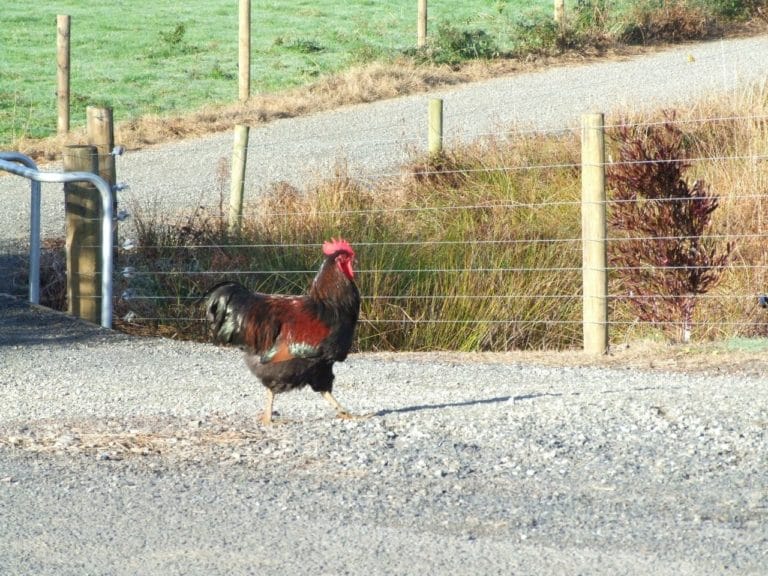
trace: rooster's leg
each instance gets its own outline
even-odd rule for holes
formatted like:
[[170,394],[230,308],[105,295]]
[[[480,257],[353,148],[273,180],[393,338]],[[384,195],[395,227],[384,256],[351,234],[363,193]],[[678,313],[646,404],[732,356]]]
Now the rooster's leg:
[[261,418],[262,424],[266,425],[270,425],[272,422],[272,414],[273,408],[274,394],[271,389],[267,388],[266,391],[267,394],[263,412]]
[[324,399],[330,403],[333,406],[337,413],[337,417],[343,419],[364,419],[370,416],[360,416],[354,415],[347,411],[335,398],[330,391],[325,391],[321,393]]

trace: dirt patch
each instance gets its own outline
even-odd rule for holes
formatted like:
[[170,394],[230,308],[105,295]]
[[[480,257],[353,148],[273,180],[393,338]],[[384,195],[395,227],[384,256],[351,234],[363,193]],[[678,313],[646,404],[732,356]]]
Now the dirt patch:
[[141,417],[126,419],[41,420],[0,430],[0,447],[45,454],[92,457],[101,460],[121,460],[129,457],[170,456],[186,460],[204,455],[226,452],[226,457],[240,459],[234,447],[253,449],[267,443],[270,437],[263,427],[253,425],[256,419],[212,414],[200,418],[186,419],[167,417]]
[[385,352],[369,354],[369,357],[386,359],[399,358],[428,362],[436,361],[462,363],[474,362],[493,363],[514,363],[569,367],[595,367],[716,374],[732,374],[759,375],[768,374],[768,339],[737,339],[723,342],[685,344],[674,344],[650,341],[639,341],[612,347],[607,354],[599,356],[588,354],[580,350],[556,350],[465,353],[457,352],[399,352],[395,353]]

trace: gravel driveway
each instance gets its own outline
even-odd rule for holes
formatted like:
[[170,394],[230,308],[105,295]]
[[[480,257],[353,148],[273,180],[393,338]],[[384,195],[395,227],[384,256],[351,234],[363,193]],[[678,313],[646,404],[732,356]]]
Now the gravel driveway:
[[320,397],[306,390],[278,397],[277,408],[284,423],[266,429],[256,422],[263,395],[236,350],[167,340],[137,339],[106,331],[0,297],[0,488],[0,574],[72,575],[93,574],[412,574],[464,572],[474,574],[675,574],[764,574],[768,561],[768,389],[764,363],[753,370],[725,372],[667,372],[624,368],[543,366],[504,358],[439,355],[355,355],[337,367],[337,395],[348,408],[373,415],[362,421],[336,421]]
[[[337,397],[352,410],[373,415],[364,421],[335,421],[320,398],[305,390],[277,398],[276,408],[286,423],[266,429],[255,422],[264,395],[235,350],[167,340],[129,338],[0,296],[0,574],[72,575],[107,574],[468,574],[765,574],[768,563],[768,389],[763,364],[752,370],[718,370],[662,371],[636,368],[547,366],[503,358],[438,355],[354,355],[337,369]],[[767,74],[767,37],[685,47],[639,59],[526,74],[444,92],[449,129],[459,138],[512,120],[550,129],[576,125],[580,112],[619,104],[669,102],[736,86]],[[254,136],[261,148],[249,157],[252,182],[304,177],[339,155],[347,158],[354,173],[371,176],[393,168],[408,146],[422,138],[425,95],[258,127]],[[156,200],[163,210],[183,209],[211,199],[218,158],[228,154],[230,136],[218,136],[130,154],[120,164],[137,200]],[[24,186],[0,178],[0,229],[5,240],[25,237]],[[58,192],[45,191],[47,231],[57,231]],[[362,118],[376,130],[361,131]]]
[[[520,74],[443,90],[434,94],[409,96],[256,126],[251,131],[245,191],[251,199],[261,187],[279,180],[301,185],[315,178],[328,177],[337,163],[344,162],[353,176],[366,180],[394,173],[413,150],[426,150],[426,123],[428,98],[436,95],[444,99],[446,146],[458,141],[471,141],[483,135],[498,133],[511,125],[541,130],[577,129],[583,112],[640,109],[674,104],[683,105],[708,94],[737,92],[768,77],[768,36],[686,45],[644,56],[578,66],[572,65]],[[220,189],[218,173],[219,159],[232,157],[232,134],[221,134],[128,153],[118,160],[118,179],[131,187],[118,197],[124,206],[137,206],[165,214],[192,209],[199,205],[218,206]],[[0,178],[0,241],[28,239],[29,187],[21,178]],[[44,234],[63,235],[63,197],[60,186],[43,185],[43,226]]]

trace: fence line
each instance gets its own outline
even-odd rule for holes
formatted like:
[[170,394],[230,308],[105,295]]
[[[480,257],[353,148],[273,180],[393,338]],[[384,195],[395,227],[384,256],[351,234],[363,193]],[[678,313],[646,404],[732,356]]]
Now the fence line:
[[[366,181],[375,182],[381,179],[393,178],[439,176],[490,173],[498,173],[531,170],[574,169],[581,168],[581,164],[576,162],[560,163],[533,165],[507,166],[472,168],[408,170],[402,170],[395,172],[383,172],[375,173],[365,179]],[[633,161],[623,162],[611,161],[603,162],[600,166],[613,167],[625,165],[698,163],[720,161],[743,161],[748,160],[754,162],[768,160],[768,154],[754,154],[750,155],[726,156],[697,157],[665,160]],[[328,176],[327,181],[349,179],[348,175]]]
[[[419,268],[393,269],[381,268],[356,270],[356,274],[374,274],[378,273],[393,274],[437,274],[457,273],[461,274],[472,273],[526,273],[530,272],[545,273],[576,272],[582,270],[582,266],[569,267],[489,267],[467,268]],[[308,269],[304,270],[186,270],[135,272],[132,276],[220,276],[227,275],[250,276],[257,276],[278,274],[287,275],[306,275],[315,274],[317,270]],[[705,270],[739,270],[768,269],[768,265],[728,264],[724,265],[636,266],[607,266],[605,270],[614,272],[642,270],[684,270],[688,271]]]
[[[560,201],[494,203],[401,207],[391,207],[345,210],[315,210],[279,212],[263,211],[259,214],[266,217],[297,216],[345,216],[402,212],[413,212],[455,210],[522,209],[577,206],[582,205],[580,200]],[[667,197],[642,200],[622,199],[608,199],[599,203],[608,206],[641,202],[654,203],[694,202],[699,201],[701,197]],[[729,195],[709,195],[708,198],[714,200],[756,200],[768,198],[768,194],[731,194]],[[223,245],[205,244],[203,245],[188,245],[184,248],[274,248],[276,244],[251,244],[245,245],[229,244]],[[409,243],[397,242],[383,243],[386,245],[427,245],[447,242],[418,241]],[[500,243],[515,242],[514,240],[480,240],[467,243]],[[296,244],[278,245],[289,247],[318,247],[319,243]],[[643,237],[643,239],[673,239],[686,238],[683,236],[669,236],[665,237]],[[539,240],[522,240],[518,242],[547,242],[547,239]],[[358,243],[358,245],[381,245],[382,243]],[[630,240],[638,238],[627,238],[618,237],[610,239],[617,240],[626,239]],[[660,162],[638,162],[637,164],[651,164]],[[82,221],[95,221],[98,219],[86,218]],[[457,169],[456,173],[468,173]],[[436,174],[444,174],[447,172],[436,172]],[[699,236],[715,238],[715,236]]]
[[[529,320],[501,319],[476,319],[456,320],[434,319],[415,319],[406,317],[401,319],[369,319],[361,316],[360,323],[373,324],[445,324],[454,325],[458,324],[479,325],[487,325],[491,324],[502,325],[550,325],[554,326],[559,325],[582,326],[582,320],[564,320],[542,319]],[[630,326],[662,327],[669,325],[669,322],[663,321],[608,320],[607,324],[611,326]],[[167,317],[146,317],[135,315],[128,322],[151,321],[161,321],[171,319]],[[204,324],[206,319],[198,317],[173,317],[172,320]],[[734,327],[743,326],[743,322],[718,322],[719,326]],[[768,328],[768,322],[751,322],[750,326],[758,328]],[[691,321],[693,327],[705,325],[701,322]]]
[[[546,136],[571,133],[578,134],[579,127],[537,128],[524,128],[520,127],[502,128],[492,131],[476,131],[447,126],[445,134],[447,140],[482,141],[527,136]],[[634,127],[638,128],[659,126],[670,122],[674,124],[698,124],[746,121],[768,121],[768,115],[734,115],[651,121],[620,122],[604,124],[605,130]],[[249,151],[272,147],[278,144],[291,144],[297,146],[327,141],[332,134],[325,133],[315,136],[273,139],[266,141],[256,141],[249,144]],[[374,139],[367,138],[348,140],[344,141],[345,146],[364,144],[373,145],[397,143],[398,144],[423,144],[426,140],[426,134],[419,133],[412,136],[401,136],[383,139],[378,138]],[[409,127],[399,122],[399,124],[377,125],[367,126],[367,132],[375,130],[382,131]],[[469,111],[481,111],[489,115],[489,106],[479,106]],[[446,100],[448,108],[445,112],[449,112],[450,100]],[[508,111],[499,107],[499,111]],[[464,108],[461,113],[467,113]]]
[[[581,294],[500,294],[478,295],[454,294],[437,294],[421,295],[417,294],[397,295],[378,294],[374,296],[361,295],[362,301],[371,300],[487,300],[543,299],[560,300],[580,297]],[[681,299],[708,300],[756,300],[756,294],[752,293],[730,294],[718,294],[652,295],[636,295],[609,293],[607,297],[610,300],[628,300]],[[120,299],[126,301],[202,301],[203,295],[187,296],[153,296],[122,293]],[[172,317],[164,317],[165,320]],[[272,273],[280,273],[276,271]]]
[[[418,212],[452,210],[522,209],[554,207],[580,206],[581,202],[577,200],[570,201],[554,201],[526,203],[522,202],[472,204],[462,205],[426,206],[378,208],[343,210],[327,210],[317,211],[313,210],[301,211],[279,212],[264,211],[259,214],[265,217],[296,216],[345,216],[402,212]],[[761,199],[767,196],[763,194],[737,194],[724,196],[710,195],[709,199],[726,200]],[[701,198],[681,197],[669,197],[665,198],[656,198],[647,202],[663,203],[670,202],[696,201]],[[635,200],[621,200],[609,199],[597,203],[607,205],[635,203]]]
[[[388,242],[355,242],[356,247],[436,246],[476,246],[506,244],[510,245],[529,244],[557,244],[580,243],[583,238],[534,238],[532,239],[475,240],[449,241],[432,241],[428,240],[418,241]],[[698,239],[706,240],[743,239],[757,239],[768,238],[768,232],[761,234],[754,233],[748,234],[705,234],[696,236],[690,235],[662,236],[607,236],[606,241],[611,242],[687,240]],[[292,248],[318,248],[322,244],[315,243],[293,244],[192,244],[179,247],[188,250],[204,250],[209,249],[226,250]],[[161,245],[141,245],[130,250],[156,250],[168,247]],[[768,199],[768,194],[764,198]]]
[[[579,169],[582,165],[577,162],[568,162],[564,163],[538,164],[511,166],[501,166],[476,168],[432,169],[402,169],[395,171],[372,172],[364,178],[357,178],[345,173],[336,175],[329,175],[320,182],[328,182],[350,180],[360,183],[375,183],[385,180],[392,180],[410,177],[420,177],[460,175],[468,175],[484,173],[500,173],[532,170]],[[706,162],[725,161],[751,161],[755,163],[768,160],[768,153],[764,154],[757,154],[726,156],[706,156],[664,160],[634,161],[628,162],[608,161],[600,165],[608,167],[615,167],[625,165],[661,164],[675,164],[684,163],[697,164]],[[414,159],[412,163],[417,164],[422,160]],[[263,187],[269,188],[269,184]]]
[[[381,277],[411,276],[415,279],[434,276],[431,288],[414,287],[398,292],[385,283],[374,295],[364,295],[361,321],[364,326],[408,326],[425,325],[468,326],[481,331],[483,326],[497,326],[502,342],[510,332],[552,326],[584,326],[585,320],[575,317],[574,310],[580,309],[583,289],[575,280],[573,293],[564,291],[556,279],[576,277],[586,269],[578,255],[582,243],[591,241],[589,234],[575,237],[572,229],[561,237],[521,238],[484,237],[478,240],[449,239],[386,241],[365,240],[352,242],[366,262],[366,251],[399,248],[400,254],[416,248],[451,249],[447,266],[420,266],[418,252],[411,250],[405,266],[391,265],[385,255],[377,257],[378,264],[357,270],[362,283],[379,282]],[[184,239],[169,255],[157,254],[157,265],[150,260],[138,266],[127,266],[123,271],[125,289],[117,303],[124,322],[202,322],[202,315],[188,314],[190,305],[199,306],[208,278],[235,276],[254,278],[259,283],[279,281],[291,291],[318,271],[294,255],[299,250],[318,250],[320,242],[258,243],[232,244],[206,241],[184,245]],[[622,272],[640,271],[689,273],[720,270],[741,273],[746,280],[724,292],[684,294],[634,293],[614,281],[601,299],[617,310],[629,309],[639,302],[667,307],[670,302],[699,302],[705,310],[757,309],[759,290],[749,294],[749,288],[768,278],[768,254],[761,254],[759,244],[768,234],[760,229],[733,233],[714,231],[698,235],[606,235],[606,243],[701,240],[750,242],[757,245],[749,258],[718,265],[604,265],[601,271],[619,277]],[[457,202],[445,206],[429,201],[420,206],[370,207],[346,209],[276,209],[259,211],[259,216],[269,218],[311,216],[315,218],[400,214],[406,222],[414,214],[425,213],[428,221],[434,215],[488,211],[492,223],[505,215],[568,207],[571,218],[584,203],[576,198],[572,200]],[[439,169],[398,171],[396,176],[417,178],[467,176],[485,173],[573,170],[574,176],[584,168],[580,162],[524,163],[517,165],[489,165],[476,168]],[[712,155],[697,157],[614,162],[602,161],[593,165],[603,169],[635,165],[683,164],[692,165],[750,161],[761,170],[768,153]],[[231,251],[265,249],[285,263],[245,270],[242,263],[231,269],[207,261],[223,252],[223,258],[237,258]],[[503,280],[506,292],[484,294],[451,294],[451,287],[461,276],[482,278],[490,275]],[[686,327],[747,327],[753,331],[761,331],[768,323],[758,322],[753,313],[747,313],[744,321],[688,319]],[[625,313],[605,319],[604,326],[676,327],[680,322],[638,316],[627,321]],[[531,265],[511,253],[517,248],[539,245],[559,258]],[[706,197],[711,200],[733,202],[768,199],[768,195],[758,191]],[[754,115],[685,120],[685,124],[734,121],[740,118],[763,122],[768,116]],[[542,289],[528,294],[516,278],[541,277]],[[151,249],[164,250],[168,247],[134,244],[133,250],[125,249],[126,258],[140,257]],[[510,256],[501,251],[497,264],[481,257],[483,248],[510,248]],[[175,295],[166,296],[152,290],[163,285],[186,286]],[[619,200],[608,198],[595,203],[604,209],[639,200]],[[700,199],[685,196],[640,201],[644,202],[694,202]],[[441,312],[455,306],[469,316],[456,318]],[[568,134],[562,130],[531,130],[527,134]],[[192,218],[168,225],[169,229],[195,224]],[[631,124],[650,127],[670,123],[664,120]],[[499,132],[507,140],[520,135],[518,130]],[[628,126],[623,123],[599,128],[603,129]],[[496,303],[495,307],[484,307],[484,301]],[[470,218],[486,218],[482,212]],[[576,332],[564,331],[576,340]],[[144,265],[163,269],[150,271]],[[541,306],[541,310],[528,311],[534,306]],[[371,174],[378,178],[388,173]]]

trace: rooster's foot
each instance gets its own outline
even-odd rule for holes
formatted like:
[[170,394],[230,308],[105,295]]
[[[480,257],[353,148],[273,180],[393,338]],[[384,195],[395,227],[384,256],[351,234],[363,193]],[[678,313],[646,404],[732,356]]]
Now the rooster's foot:
[[274,412],[269,418],[265,412],[259,418],[259,423],[264,426],[277,426],[297,421],[295,419],[287,418],[282,418],[278,412]]
[[344,420],[365,420],[370,418],[374,416],[374,413],[362,414],[359,415],[350,413],[346,411],[341,411],[337,413],[336,418]]

